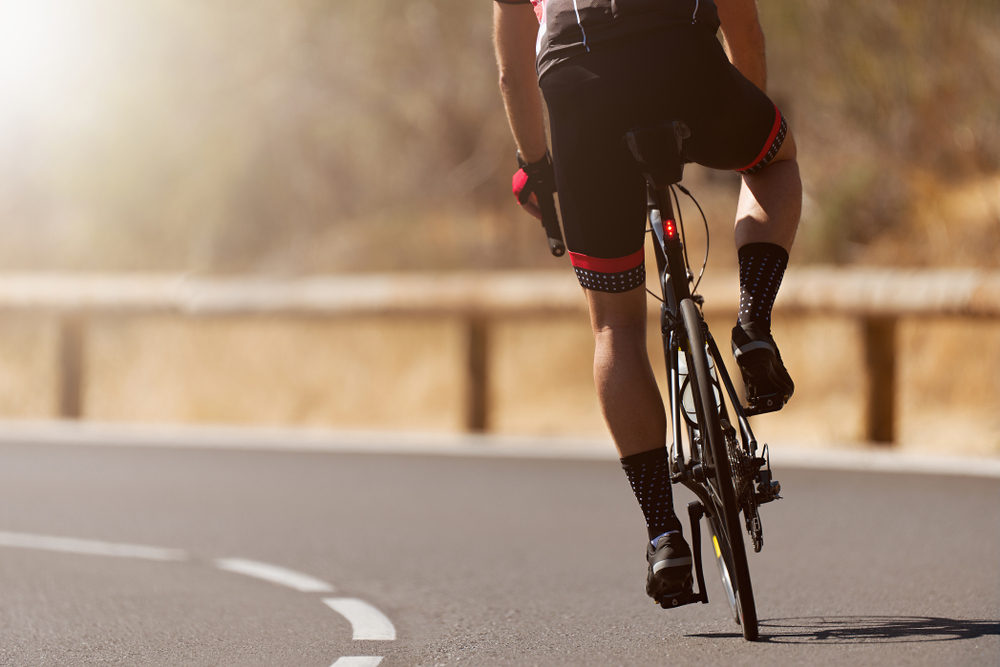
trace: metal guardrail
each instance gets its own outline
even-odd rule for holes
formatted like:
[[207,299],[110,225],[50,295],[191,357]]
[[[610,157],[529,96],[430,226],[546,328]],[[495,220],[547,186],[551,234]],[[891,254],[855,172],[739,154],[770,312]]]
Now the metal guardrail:
[[[467,332],[467,386],[466,425],[469,431],[486,431],[489,423],[487,390],[490,322],[522,316],[540,317],[587,313],[586,302],[573,274],[569,271],[547,272],[346,275],[288,280],[213,278],[171,275],[110,275],[38,274],[0,275],[0,312],[44,312],[60,318],[59,357],[59,416],[76,420],[84,415],[83,395],[86,330],[90,319],[113,315],[172,314],[189,317],[270,316],[336,318],[383,316],[457,316],[465,320]],[[873,442],[891,443],[894,439],[896,395],[896,331],[899,318],[926,316],[1000,318],[1000,271],[915,271],[863,269],[792,269],[787,272],[774,311],[795,315],[834,314],[859,318],[863,323],[867,381],[867,438]],[[735,314],[738,307],[738,282],[735,275],[708,276],[698,291],[705,296],[708,314]],[[650,312],[658,314],[658,304],[650,299]]]

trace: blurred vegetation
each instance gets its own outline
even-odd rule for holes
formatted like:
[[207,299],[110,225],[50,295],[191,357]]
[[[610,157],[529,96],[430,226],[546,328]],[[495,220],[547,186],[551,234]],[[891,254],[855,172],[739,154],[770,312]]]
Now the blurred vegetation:
[[839,262],[856,261],[921,265],[1000,265],[1000,52],[1000,5],[994,0],[896,0],[874,3],[851,0],[761,0],[760,5],[768,41],[772,91],[776,98],[789,100],[801,154],[808,195],[814,200],[799,237],[799,259]]
[[[508,181],[516,165],[497,88],[490,36],[492,2],[459,0],[150,0],[41,0],[29,4],[0,0],[0,46],[0,86],[0,269],[179,270],[289,274],[390,269],[552,267],[540,228],[513,203]],[[883,0],[759,0],[769,50],[770,92],[789,117],[798,141],[807,197],[795,261],[874,264],[1000,267],[1000,5],[994,0]],[[703,179],[697,194],[731,203],[733,178]],[[723,214],[712,229],[724,233],[731,223]]]

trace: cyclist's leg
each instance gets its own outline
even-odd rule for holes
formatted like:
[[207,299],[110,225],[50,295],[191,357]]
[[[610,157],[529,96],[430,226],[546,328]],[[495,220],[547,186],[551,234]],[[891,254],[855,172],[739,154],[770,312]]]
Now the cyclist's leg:
[[586,290],[595,340],[594,376],[602,411],[621,458],[622,465],[645,516],[650,541],[647,545],[647,594],[659,602],[689,590],[693,586],[691,550],[681,534],[681,524],[674,511],[668,461],[665,448],[666,418],[664,407],[651,367],[646,346],[646,308],[644,287],[640,287],[626,292],[614,293]]
[[788,252],[794,239],[801,208],[801,189],[794,140],[780,111],[768,97],[729,63],[720,45],[707,43],[699,65],[701,74],[719,90],[717,99],[700,100],[701,106],[691,111],[692,138],[684,143],[689,159],[713,168],[736,170],[744,176],[734,233],[740,261],[741,303],[739,321],[733,330],[733,349],[746,386],[749,401],[756,410],[765,411],[780,409],[793,393],[794,385],[783,365],[770,331],[770,314],[788,259]]
[[610,432],[621,457],[625,457],[654,449],[664,447],[666,428],[665,410],[649,361],[646,344],[646,293],[643,285],[627,292],[615,293],[586,290],[595,342],[594,375],[599,401]]
[[784,142],[773,160],[758,171],[744,175],[736,217],[735,232],[736,247],[740,248],[750,243],[770,243],[780,246],[788,253],[791,249],[801,214],[802,188],[796,156],[796,146],[792,135],[789,130]]
[[588,300],[596,346],[594,368],[598,396],[610,431],[622,458],[664,446],[666,429],[664,410],[647,354],[644,252],[646,215],[645,182],[621,139],[634,122],[634,110],[645,106],[635,99],[646,93],[640,76],[622,76],[633,59],[621,47],[596,53],[585,61],[563,63],[552,68],[540,82],[549,109],[553,158],[568,253]]
[[744,174],[735,225],[735,236],[740,265],[741,303],[738,320],[733,329],[732,340],[733,351],[741,371],[750,404],[757,410],[768,411],[780,409],[794,392],[794,383],[785,367],[771,333],[771,312],[786,266],[801,214],[802,189],[793,137],[788,131],[773,160]]
[[621,45],[588,59],[559,64],[542,78],[541,85],[549,109],[553,157],[567,247],[573,265],[588,300],[595,341],[594,375],[600,404],[625,471],[645,517],[649,540],[646,544],[648,568],[647,591],[655,600],[690,588],[691,554],[680,533],[681,525],[674,512],[665,445],[667,417],[651,368],[646,346],[645,276],[643,250],[646,218],[645,181],[621,140],[627,129],[650,122],[635,113],[649,108],[647,87],[633,65],[641,61]]

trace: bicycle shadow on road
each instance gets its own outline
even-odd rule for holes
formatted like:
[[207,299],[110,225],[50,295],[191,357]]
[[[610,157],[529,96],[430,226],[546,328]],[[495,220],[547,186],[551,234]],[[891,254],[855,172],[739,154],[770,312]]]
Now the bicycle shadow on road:
[[[1000,620],[974,620],[916,616],[819,616],[761,620],[759,624],[761,642],[796,644],[843,644],[931,642],[965,640],[1000,635]],[[741,633],[704,633],[689,636],[708,638],[741,637]]]

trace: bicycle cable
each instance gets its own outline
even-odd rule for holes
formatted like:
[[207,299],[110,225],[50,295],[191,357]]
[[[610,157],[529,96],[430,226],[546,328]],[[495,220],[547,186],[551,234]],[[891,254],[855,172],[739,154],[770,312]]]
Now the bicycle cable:
[[[706,214],[695,197],[681,184],[677,183],[676,187],[689,197],[701,214],[705,231],[706,245],[702,266],[695,282],[691,289],[692,294],[696,291],[706,270],[710,247],[710,234]],[[682,213],[679,199],[673,186],[669,187],[675,203],[678,227],[680,232],[686,268],[690,274],[690,264],[687,251],[687,246]],[[646,287],[646,292],[662,303],[662,298]],[[649,227],[645,231],[653,234],[653,228]]]
[[[654,298],[664,304],[664,299],[660,296],[655,293],[647,286],[645,288],[646,292]],[[651,226],[647,228],[645,233],[652,234],[654,230]],[[654,239],[654,243],[656,242]]]
[[683,220],[683,214],[680,207],[679,200],[673,185],[670,185],[670,193],[674,201],[675,218],[676,216],[681,241],[686,273],[688,276],[692,276],[690,268],[690,262],[688,257],[686,235]]
[[[677,186],[685,195],[689,197],[698,209],[702,218],[705,231],[706,245],[702,266],[697,279],[692,289],[692,293],[696,291],[704,274],[707,267],[710,245],[710,233],[706,215],[695,197],[683,186],[678,183]],[[685,243],[685,260],[687,263],[686,245]],[[677,205],[678,212],[680,210],[680,205],[678,200]],[[681,217],[680,212],[677,218]],[[674,196],[676,200],[676,192]],[[690,271],[690,264],[688,268]]]

